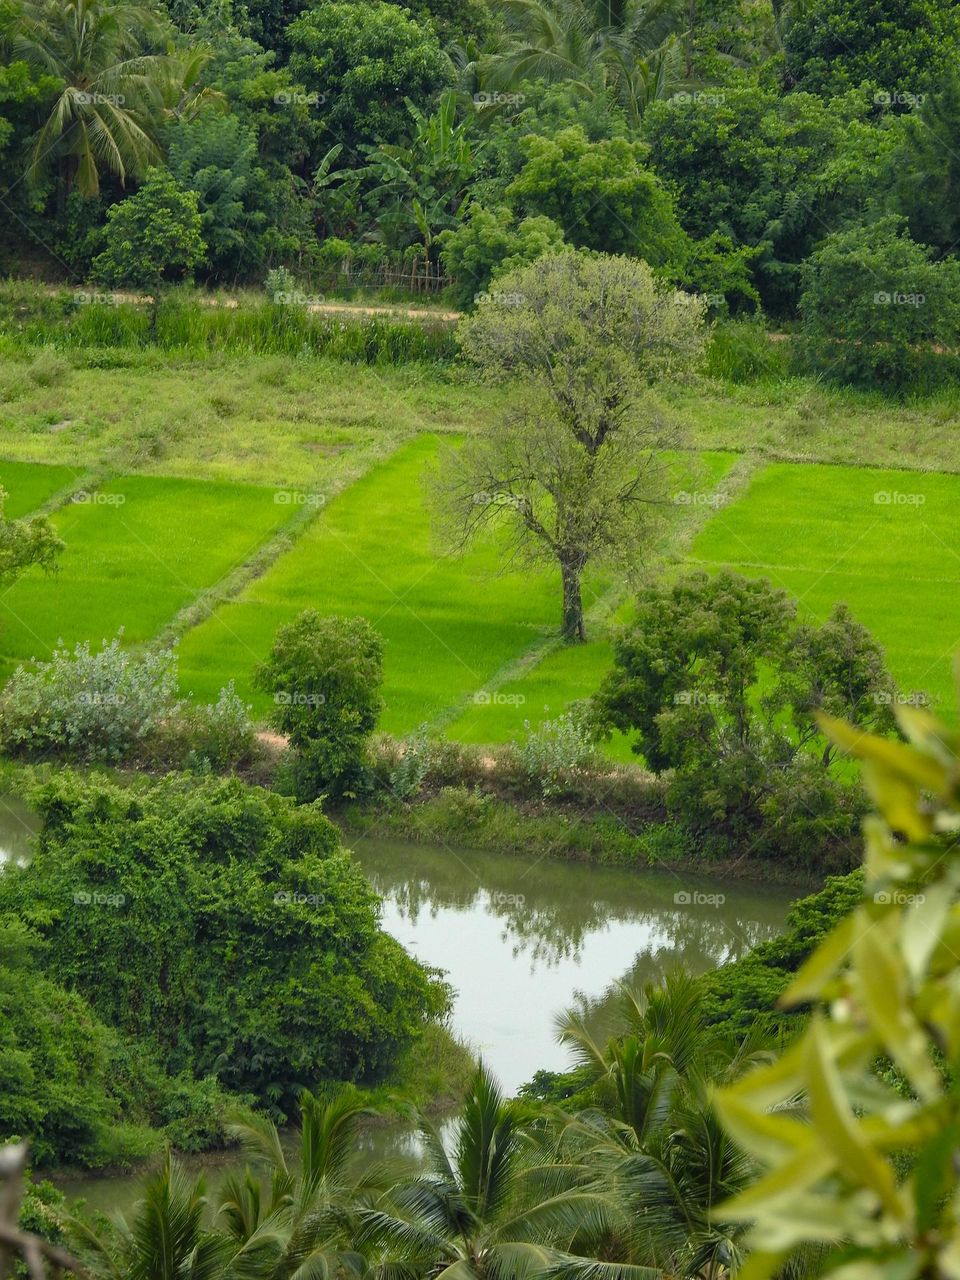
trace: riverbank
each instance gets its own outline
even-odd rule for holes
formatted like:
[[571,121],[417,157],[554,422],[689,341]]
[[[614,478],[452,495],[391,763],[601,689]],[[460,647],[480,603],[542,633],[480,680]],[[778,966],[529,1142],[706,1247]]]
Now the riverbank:
[[758,881],[803,889],[819,887],[825,875],[852,870],[847,845],[825,852],[823,867],[809,868],[751,856],[750,851],[733,848],[726,855],[718,841],[709,849],[698,843],[689,831],[656,806],[645,814],[621,813],[601,803],[592,811],[558,800],[511,800],[464,786],[449,786],[406,802],[382,797],[371,803],[352,805],[331,815],[346,839],[375,838],[447,846],[466,845],[476,850],[624,868],[640,872],[658,868],[738,881]]

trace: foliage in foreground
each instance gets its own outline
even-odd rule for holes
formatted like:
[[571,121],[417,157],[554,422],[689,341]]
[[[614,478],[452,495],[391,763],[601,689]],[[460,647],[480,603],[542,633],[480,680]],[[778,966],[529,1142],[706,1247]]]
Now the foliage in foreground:
[[[824,719],[824,729],[839,746],[863,760],[866,783],[880,812],[867,822],[863,897],[803,966],[783,998],[784,1005],[814,1004],[807,1030],[774,1062],[717,1094],[718,1111],[728,1132],[763,1168],[759,1181],[719,1210],[724,1217],[750,1224],[749,1242],[753,1252],[743,1276],[756,1280],[775,1274],[805,1246],[821,1249],[806,1274],[879,1280],[891,1276],[945,1280],[957,1274],[960,1243],[956,1154],[960,1109],[955,1082],[960,1061],[960,865],[957,854],[960,802],[957,768],[960,735],[924,711],[906,707],[897,712],[907,744],[875,737],[841,721]],[[895,1075],[877,1069],[878,1061],[894,1065]]]

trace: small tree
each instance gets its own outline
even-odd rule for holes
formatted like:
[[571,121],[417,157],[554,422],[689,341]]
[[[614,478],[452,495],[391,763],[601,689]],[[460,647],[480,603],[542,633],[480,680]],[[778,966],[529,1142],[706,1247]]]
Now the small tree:
[[550,254],[499,279],[487,302],[460,324],[463,352],[493,381],[518,380],[511,407],[458,450],[446,451],[436,474],[436,498],[441,520],[452,543],[461,547],[489,525],[505,525],[510,536],[506,554],[559,565],[563,592],[562,631],[570,641],[585,640],[581,582],[585,567],[596,560],[634,562],[649,534],[658,505],[665,500],[668,473],[661,451],[672,437],[647,401],[648,388],[660,379],[687,371],[702,352],[704,303],[658,283],[647,264],[622,257],[590,256],[569,251]]
[[324,793],[337,798],[356,793],[364,778],[367,740],[375,727],[382,707],[382,638],[364,618],[322,617],[314,610],[306,610],[291,624],[279,628],[269,659],[256,670],[255,683],[274,698],[270,724],[287,737],[295,753],[294,781],[297,798],[305,803]]
[[640,596],[635,624],[615,644],[614,667],[595,699],[600,723],[636,735],[634,749],[657,771],[671,770],[667,797],[680,818],[707,837],[718,832],[757,839],[757,832],[771,831],[779,855],[806,851],[808,833],[821,845],[826,834],[847,834],[856,807],[846,802],[840,781],[827,774],[834,753],[813,719],[818,711],[843,715],[865,729],[891,730],[896,691],[879,646],[841,603],[823,625],[797,624],[795,602],[768,582],[723,571],[715,575],[695,574],[671,586],[650,588]]
[[55,569],[57,558],[64,545],[45,516],[25,520],[12,520],[4,517],[3,512],[7,497],[6,492],[0,487],[0,587],[8,587],[33,564],[47,571]]
[[94,273],[107,284],[152,290],[156,294],[165,283],[189,280],[195,267],[204,259],[206,248],[202,236],[197,193],[180,187],[169,170],[156,168],[149,170],[144,185],[133,195],[111,207],[107,212],[106,249],[93,260]]

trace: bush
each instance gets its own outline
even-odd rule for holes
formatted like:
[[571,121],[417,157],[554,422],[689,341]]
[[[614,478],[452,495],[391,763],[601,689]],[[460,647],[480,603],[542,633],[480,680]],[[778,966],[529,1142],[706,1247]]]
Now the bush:
[[256,730],[249,716],[250,707],[237,695],[232,679],[221,691],[216,702],[205,704],[181,703],[177,715],[162,725],[139,754],[146,762],[202,770],[225,771],[249,762],[255,755],[257,748]]
[[763,316],[752,319],[723,320],[713,326],[706,354],[705,371],[708,376],[736,384],[763,381],[782,381],[789,377],[791,368],[792,341],[772,339]]
[[322,617],[314,611],[306,610],[294,622],[279,629],[269,658],[256,670],[255,684],[274,698],[270,721],[275,730],[287,737],[294,753],[292,786],[299,801],[311,801],[324,794],[340,799],[357,794],[369,785],[367,744],[382,708],[382,639],[364,618]]
[[169,775],[159,783],[130,790],[64,771],[29,797],[44,823],[31,862],[0,875],[0,911],[13,911],[46,940],[45,965],[90,1004],[98,1017],[124,1035],[147,1043],[165,1074],[199,1080],[215,1075],[225,1085],[279,1112],[293,1104],[299,1091],[325,1080],[379,1080],[429,1019],[446,1010],[447,992],[378,927],[378,898],[317,806],[297,806],[275,794],[230,781]]
[[465,309],[482,300],[497,277],[536,260],[544,254],[558,250],[564,243],[563,231],[550,217],[534,216],[517,220],[509,208],[488,209],[474,202],[469,208],[460,226],[453,230],[444,231],[439,238],[443,266],[454,282],[448,290],[451,302]]
[[77,643],[73,653],[58,647],[50,661],[38,664],[33,671],[19,665],[0,695],[0,738],[6,751],[28,755],[59,753],[84,762],[102,761],[116,762],[126,758],[178,711],[176,654],[170,649],[136,655],[121,648],[122,632],[98,652],[92,653],[88,642]]
[[571,776],[593,767],[596,772],[604,764],[594,743],[592,732],[581,713],[574,711],[545,722],[539,729],[530,731],[516,750],[521,769],[531,783],[538,787],[544,797],[559,796],[567,790]]

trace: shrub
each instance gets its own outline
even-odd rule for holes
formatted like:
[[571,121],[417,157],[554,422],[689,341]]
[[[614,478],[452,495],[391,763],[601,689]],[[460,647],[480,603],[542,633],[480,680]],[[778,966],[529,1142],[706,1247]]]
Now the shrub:
[[205,704],[181,703],[177,715],[162,725],[140,754],[146,761],[194,769],[227,770],[250,761],[257,749],[256,729],[249,715],[250,708],[236,692],[232,679],[220,692],[216,702]]
[[339,799],[353,795],[368,785],[367,743],[382,708],[382,639],[364,618],[323,617],[307,609],[294,622],[279,629],[269,659],[259,667],[254,678],[258,687],[274,697],[270,721],[277,731],[287,736],[294,753],[293,782],[296,797],[308,802],[325,793]]
[[88,641],[77,644],[72,654],[64,648],[57,648],[51,660],[37,665],[33,671],[19,665],[0,695],[0,737],[6,750],[33,756],[54,751],[85,762],[123,760],[178,711],[176,654],[169,649],[137,655],[121,648],[122,632],[98,652],[92,652]]
[[545,723],[537,730],[529,730],[526,737],[517,748],[519,763],[528,780],[538,788],[544,797],[559,796],[565,792],[571,776],[602,764],[592,733],[582,713],[573,710]]
[[488,209],[475,202],[470,206],[464,219],[457,228],[443,232],[439,238],[444,267],[453,280],[449,290],[450,301],[463,308],[469,308],[484,297],[496,277],[534,261],[546,253],[560,249],[564,242],[563,231],[551,218],[541,215],[516,220],[509,208]]
[[326,1080],[377,1080],[385,1074],[430,1016],[446,1011],[447,993],[378,926],[378,898],[317,806],[296,806],[280,796],[230,780],[169,775],[159,783],[129,789],[64,771],[30,796],[43,824],[30,864],[7,869],[0,878],[0,911],[13,911],[47,940],[45,966],[90,1003],[99,1018],[123,1034],[145,1042],[167,1075],[217,1076],[223,1084],[275,1109],[290,1107],[300,1090]]

